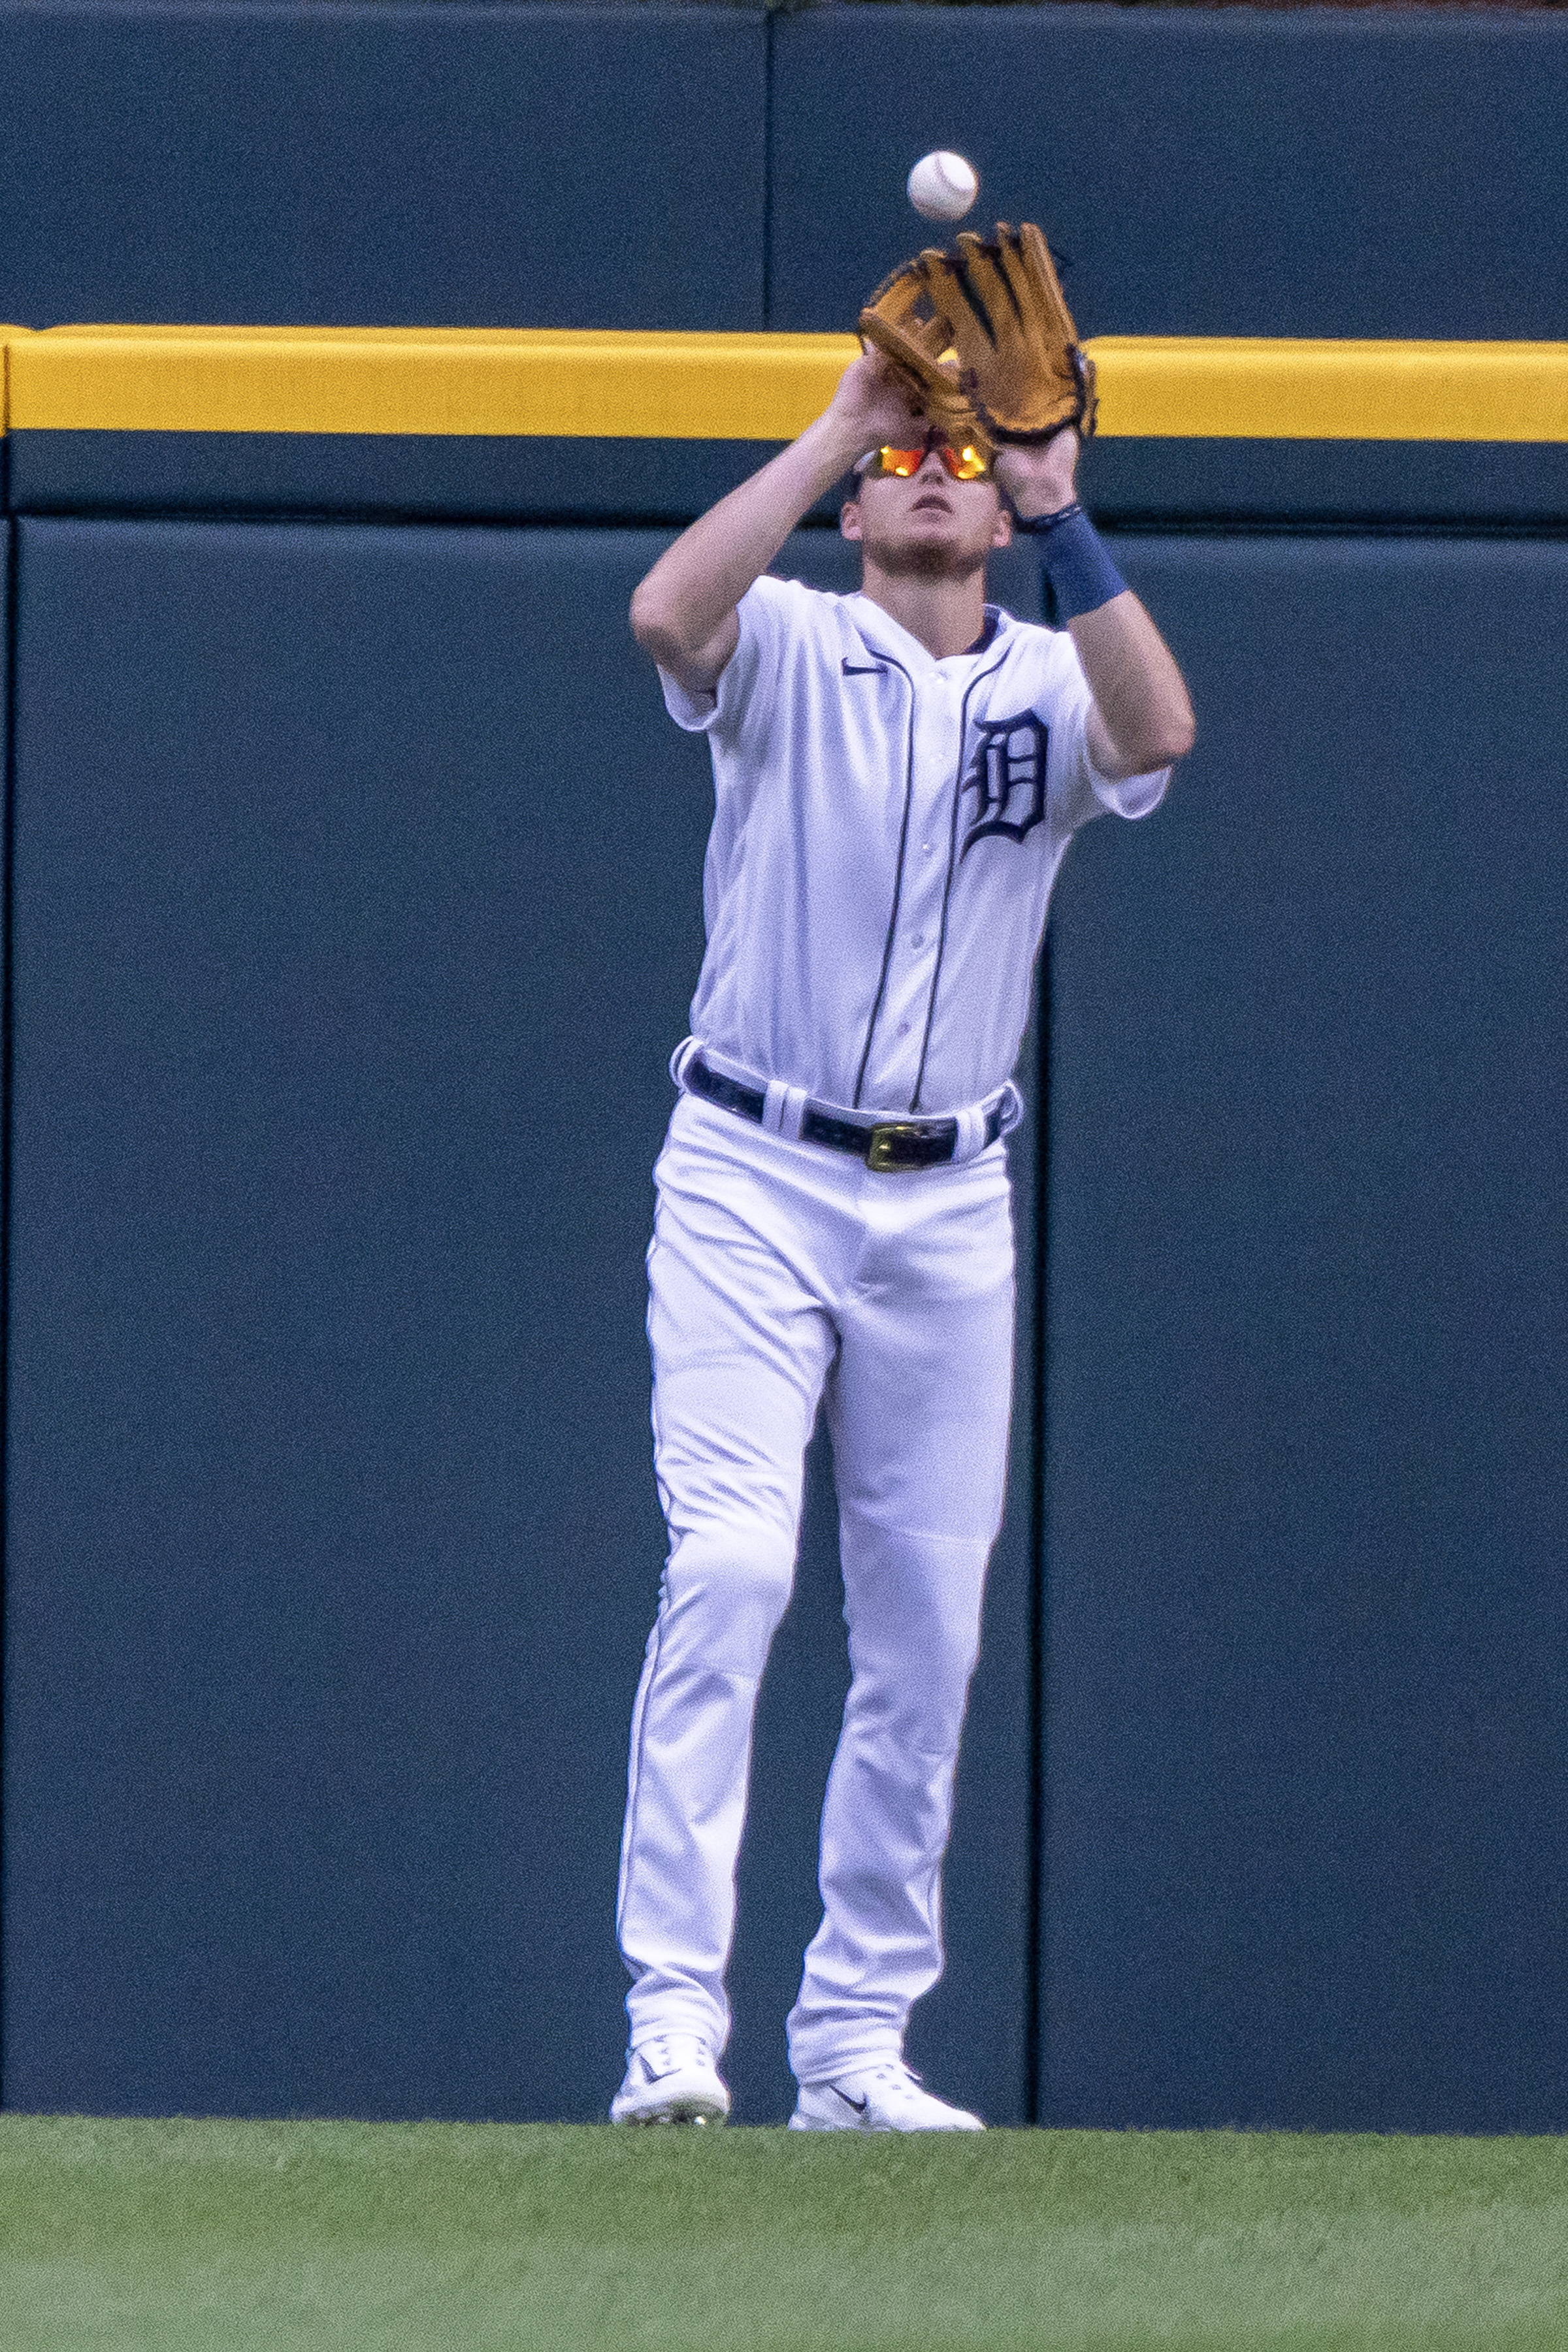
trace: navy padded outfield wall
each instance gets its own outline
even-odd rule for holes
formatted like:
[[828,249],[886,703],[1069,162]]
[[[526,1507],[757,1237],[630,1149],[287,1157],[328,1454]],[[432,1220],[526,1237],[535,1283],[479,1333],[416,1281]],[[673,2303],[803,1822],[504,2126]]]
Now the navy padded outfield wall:
[[7,101],[0,164],[0,318],[36,327],[68,321],[743,329],[762,325],[765,39],[761,12],[721,7],[410,5],[403,0],[326,4],[45,5],[0,5],[0,87]]
[[1561,1891],[1568,1841],[1568,1227],[1566,1223],[1568,792],[1561,649],[1568,625],[1568,545],[1514,541],[1210,539],[1125,541],[1126,566],[1168,628],[1193,685],[1202,738],[1160,823],[1115,842],[1098,828],[1072,851],[1054,919],[1048,1286],[1049,1742],[1044,2115],[1068,2123],[1560,2131],[1568,2124],[1568,1956]]
[[950,142],[973,156],[984,175],[984,214],[1047,220],[1084,332],[1553,338],[1562,331],[1568,269],[1556,216],[1568,117],[1568,35],[1553,16],[1420,11],[839,6],[781,16],[773,31],[772,205],[764,170],[766,26],[761,9],[332,2],[333,5],[4,3],[0,31],[7,132],[0,150],[0,317],[36,326],[68,320],[842,329],[911,236],[903,175],[924,147]]
[[[668,1074],[700,951],[700,866],[710,799],[706,746],[671,726],[623,620],[630,588],[664,541],[650,534],[24,521],[21,528],[5,2029],[6,2097],[22,2107],[594,2116],[615,2082],[623,2025],[611,1921],[627,1719],[664,1548],[649,1462],[643,1266]],[[1029,1401],[1024,1394],[1016,1507],[998,1561],[953,1878],[953,1971],[922,2037],[947,2077],[998,2115],[1023,2112],[1028,1885]],[[783,2118],[782,2021],[814,1922],[815,1818],[843,1693],[833,1533],[818,1493],[801,1593],[764,1713],[737,1984],[736,2089],[745,2115]],[[847,549],[802,548],[796,568],[844,582]],[[1026,1266],[1033,1188],[1027,1136],[1019,1146]]]
[[[763,453],[741,445],[19,433],[6,448],[18,586],[0,2095],[12,2106],[591,2117],[617,2077],[622,1982],[609,1932],[627,1717],[663,1546],[648,1459],[642,1258],[668,1077],[700,950],[707,755],[667,723],[623,614],[660,534]],[[1037,1150],[1048,1206],[1044,1332],[1024,1328],[1014,1482],[963,1776],[946,1912],[952,1966],[915,2037],[931,2079],[1001,2120],[1565,2129],[1563,1479],[1563,967],[1567,477],[1563,446],[1104,442],[1084,477],[1192,675],[1201,738],[1167,808],[1143,827],[1097,826],[1068,857],[1054,921],[1047,1102],[1013,1144],[1032,1311]],[[1047,220],[1085,331],[1561,338],[1568,304],[1555,194],[1568,168],[1568,16],[842,5],[773,19],[753,8],[0,5],[0,318],[838,329],[912,236],[902,178],[923,146],[973,153],[994,213]],[[784,2115],[781,2020],[815,1912],[810,1841],[845,1675],[828,1486],[817,1464],[798,1592],[763,1699],[735,1968],[738,2112]],[[838,583],[847,553],[815,531],[787,561]],[[1000,583],[1016,610],[1037,599],[1025,556]]]
[[951,144],[982,173],[981,219],[1036,217],[1048,224],[1080,331],[1089,334],[1558,339],[1568,305],[1568,258],[1558,226],[1568,99],[1568,37],[1552,16],[1411,9],[1260,11],[1089,7],[832,7],[784,16],[777,28],[771,324],[794,330],[840,327],[911,236],[903,178],[917,153]]
[[663,1545],[648,1457],[642,1258],[670,1050],[700,947],[704,753],[662,723],[656,684],[619,621],[657,542],[633,536],[23,521],[21,530],[5,1915],[6,2098],[23,2108],[589,2116],[617,2069],[620,1971],[610,1934],[626,1717]]

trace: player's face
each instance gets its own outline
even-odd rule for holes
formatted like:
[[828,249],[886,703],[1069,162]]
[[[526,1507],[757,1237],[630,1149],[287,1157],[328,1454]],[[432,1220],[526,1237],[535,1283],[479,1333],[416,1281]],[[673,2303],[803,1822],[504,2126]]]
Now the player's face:
[[938,578],[967,576],[983,566],[989,552],[1009,543],[1012,524],[993,478],[986,477],[969,481],[954,480],[934,447],[928,449],[917,471],[907,477],[874,473],[861,478],[856,496],[843,509],[840,525],[845,538],[862,544],[868,560],[889,575]]

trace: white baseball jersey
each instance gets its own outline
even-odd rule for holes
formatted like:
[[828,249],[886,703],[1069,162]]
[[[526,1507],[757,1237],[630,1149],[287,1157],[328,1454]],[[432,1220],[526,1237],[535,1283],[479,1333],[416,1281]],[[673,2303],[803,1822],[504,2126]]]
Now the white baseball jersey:
[[1133,819],[1152,811],[1165,792],[1169,770],[1120,782],[1097,773],[1085,738],[1091,697],[1071,637],[989,608],[984,649],[938,660],[865,593],[837,595],[764,575],[740,602],[740,643],[711,697],[694,698],[665,676],[666,705],[679,725],[710,737],[717,802],[703,883],[708,944],[690,1017],[695,1036],[741,1066],[837,1106],[892,1114],[955,1112],[993,1094],[1010,1077],[1028,1017],[1032,975],[1052,885],[1073,831],[1107,809]]

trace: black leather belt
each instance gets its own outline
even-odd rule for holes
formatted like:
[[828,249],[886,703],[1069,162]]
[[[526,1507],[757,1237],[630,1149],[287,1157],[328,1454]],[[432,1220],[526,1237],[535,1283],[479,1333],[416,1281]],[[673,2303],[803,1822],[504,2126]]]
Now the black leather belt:
[[[850,1153],[876,1172],[918,1170],[952,1161],[957,1147],[959,1123],[953,1118],[883,1120],[864,1125],[837,1118],[808,1103],[802,1116],[800,1139]],[[764,1119],[766,1095],[712,1070],[700,1055],[693,1055],[683,1072],[686,1087],[706,1100],[760,1125]],[[984,1142],[989,1147],[1002,1133],[1002,1108],[999,1101],[986,1114]]]

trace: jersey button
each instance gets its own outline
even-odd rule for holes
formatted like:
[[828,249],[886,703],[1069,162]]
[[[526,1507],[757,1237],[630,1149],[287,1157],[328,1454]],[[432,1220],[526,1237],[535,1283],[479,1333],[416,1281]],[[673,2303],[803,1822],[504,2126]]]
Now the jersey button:
[[898,1035],[906,1037],[910,1033],[911,1024],[907,1021],[899,1024]]
[[925,936],[921,934],[915,934],[910,944],[916,949],[921,948],[925,943]]

